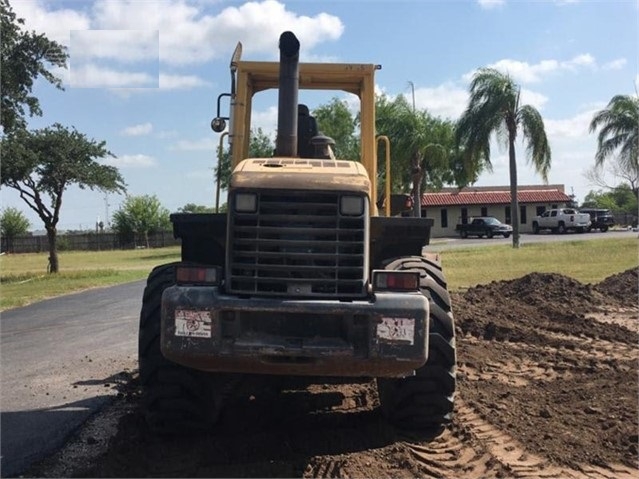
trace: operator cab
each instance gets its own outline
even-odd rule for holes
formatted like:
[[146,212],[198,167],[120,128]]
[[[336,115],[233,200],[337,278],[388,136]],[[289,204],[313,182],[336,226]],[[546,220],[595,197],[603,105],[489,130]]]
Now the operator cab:
[[335,142],[332,138],[321,134],[318,129],[316,119],[310,115],[308,107],[303,104],[298,104],[298,138],[297,157],[302,158],[325,159],[336,160],[333,150]]

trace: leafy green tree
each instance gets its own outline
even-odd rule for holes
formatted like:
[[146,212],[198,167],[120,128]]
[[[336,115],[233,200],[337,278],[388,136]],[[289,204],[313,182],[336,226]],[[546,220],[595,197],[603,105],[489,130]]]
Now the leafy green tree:
[[590,133],[594,132],[599,129],[598,140],[598,149],[595,156],[596,166],[601,166],[607,158],[615,157],[615,153],[619,152],[616,156],[618,166],[621,170],[635,177],[639,176],[639,98],[626,95],[616,95],[611,99],[606,108],[596,113],[590,124]]
[[[412,184],[411,192],[413,199],[415,216],[421,216],[421,192],[427,188],[438,189],[455,178],[449,162],[455,158],[454,126],[452,122],[434,117],[424,110],[415,110],[401,94],[393,100],[383,97],[377,98],[377,115],[376,128],[379,134],[388,135],[391,145],[391,154],[392,158],[391,173],[393,190],[406,191],[407,185]],[[380,170],[384,170],[380,159]]]
[[[272,158],[275,147],[273,141],[263,131],[261,127],[251,131],[251,136],[249,142],[249,158]],[[229,184],[232,171],[231,166],[231,158],[230,151],[228,148],[223,151],[222,158],[215,168],[216,178],[219,174],[220,182],[220,189],[224,190],[228,189]]]
[[316,120],[318,125],[318,129],[321,133],[335,140],[334,150],[336,158],[347,160],[359,160],[360,155],[358,138],[355,134],[359,123],[357,118],[353,116],[346,102],[337,98],[333,98],[329,103],[318,107],[312,113]]
[[182,207],[178,208],[178,213],[210,213],[214,212],[214,208],[203,205],[199,205],[192,203],[187,203]]
[[590,191],[585,198],[582,207],[599,208],[609,209],[618,213],[623,213],[636,216],[639,205],[636,195],[630,185],[624,183],[607,191],[602,190]]
[[457,140],[462,149],[467,152],[469,161],[479,164],[484,163],[490,166],[490,139],[494,134],[500,143],[507,145],[509,157],[511,203],[511,221],[513,228],[513,248],[519,248],[519,210],[517,198],[517,169],[515,143],[518,133],[522,133],[522,138],[527,144],[528,159],[546,183],[551,163],[551,152],[541,115],[535,108],[529,105],[520,105],[520,87],[514,83],[511,77],[492,68],[481,68],[474,76],[470,85],[470,98],[468,106],[457,124]]
[[16,16],[11,7],[8,0],[0,0],[0,63],[2,70],[0,77],[1,104],[0,113],[0,124],[6,134],[15,129],[26,127],[25,114],[40,116],[42,113],[38,99],[32,95],[33,84],[37,78],[42,77],[57,88],[63,89],[61,81],[47,69],[47,64],[52,66],[65,67],[68,56],[65,47],[54,41],[49,40],[45,35],[24,31],[24,20]]
[[0,234],[7,239],[7,248],[8,252],[13,252],[13,240],[18,236],[24,235],[28,232],[30,225],[28,218],[19,210],[17,208],[10,207],[3,209],[0,215]]
[[16,130],[0,140],[0,151],[3,160],[0,164],[0,184],[17,190],[24,201],[42,219],[47,234],[49,250],[50,271],[57,274],[59,267],[56,244],[58,222],[64,190],[74,184],[81,188],[98,189],[105,192],[125,192],[125,182],[116,167],[101,164],[95,161],[112,155],[106,148],[106,142],[89,139],[74,128],[70,130],[58,123],[53,126],[33,131]]
[[154,195],[143,195],[139,196],[127,196],[123,204],[114,214],[112,220],[113,229],[122,237],[129,237],[134,234],[143,235],[146,248],[150,247],[149,240],[149,234],[170,229],[170,213],[168,209],[162,206],[158,198]]

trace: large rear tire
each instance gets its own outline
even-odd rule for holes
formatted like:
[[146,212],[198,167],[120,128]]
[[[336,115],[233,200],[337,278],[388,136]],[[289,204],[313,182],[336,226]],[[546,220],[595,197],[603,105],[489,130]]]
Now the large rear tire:
[[175,270],[177,262],[156,267],[150,274],[144,291],[139,330],[139,367],[142,390],[142,406],[145,419],[150,429],[155,433],[162,434],[207,429],[218,419],[222,404],[222,392],[214,389],[213,375],[185,367],[168,360],[162,355],[160,347],[160,336],[161,304],[162,294],[165,289],[175,284]]
[[452,421],[456,383],[456,355],[454,322],[447,285],[439,261],[421,257],[406,257],[394,260],[386,265],[386,269],[406,271],[418,271],[420,275],[420,289],[429,301],[430,310],[429,327],[429,353],[427,363],[417,370],[414,376],[402,378],[379,378],[377,381],[382,413],[394,425],[403,430],[432,431]]

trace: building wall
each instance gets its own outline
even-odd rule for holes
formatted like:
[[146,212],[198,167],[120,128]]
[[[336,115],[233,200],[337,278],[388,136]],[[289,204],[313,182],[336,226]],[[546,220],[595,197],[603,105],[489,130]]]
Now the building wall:
[[[510,218],[506,219],[506,214],[510,209],[510,205],[488,205],[486,206],[478,205],[456,206],[429,207],[422,210],[422,216],[433,219],[434,225],[431,231],[431,238],[450,237],[459,235],[455,230],[456,225],[461,222],[462,214],[462,210],[466,208],[466,213],[468,218],[475,216],[493,216],[502,222],[510,224]],[[532,218],[538,214],[537,209],[544,211],[548,209],[555,208],[566,207],[567,203],[543,203],[523,204],[519,203],[520,210],[524,209],[525,215],[520,214],[520,233],[532,233]],[[448,222],[442,222],[444,218]]]

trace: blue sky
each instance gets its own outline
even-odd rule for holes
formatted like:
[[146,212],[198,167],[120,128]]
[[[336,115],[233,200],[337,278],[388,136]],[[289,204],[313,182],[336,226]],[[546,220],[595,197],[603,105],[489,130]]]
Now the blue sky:
[[[492,66],[508,73],[522,86],[522,101],[538,108],[543,116],[553,155],[549,183],[563,184],[582,201],[592,186],[583,173],[593,165],[597,139],[587,131],[590,120],[615,94],[634,94],[638,80],[639,10],[637,0],[598,1],[574,0],[523,1],[508,0],[406,1],[297,1],[269,0],[246,2],[211,0],[111,0],[75,1],[13,0],[11,5],[30,27],[70,47],[70,69],[56,71],[65,81],[64,93],[41,81],[34,88],[45,115],[29,119],[30,128],[41,128],[56,122],[75,127],[92,138],[105,141],[116,157],[108,161],[119,168],[132,195],[155,194],[171,212],[188,203],[215,205],[214,169],[218,136],[210,130],[217,95],[230,89],[229,59],[238,40],[243,43],[243,59],[276,60],[278,35],[285,30],[295,31],[302,44],[302,61],[327,61],[382,64],[376,78],[377,88],[389,95],[411,95],[410,81],[414,85],[416,105],[442,117],[457,119],[467,104],[469,80],[478,67]],[[110,217],[125,197],[71,188],[64,195],[59,229],[93,228],[97,219],[105,220],[107,209]],[[482,175],[476,185],[508,185],[507,151],[493,147],[493,172]],[[256,102],[255,123],[270,132],[276,127],[276,93],[265,95]],[[41,222],[12,189],[1,189],[1,206],[16,206],[30,218],[33,229],[41,229]],[[540,184],[542,179],[526,164],[524,147],[518,142],[519,184]],[[304,96],[299,97],[312,108],[342,94]],[[607,173],[610,185],[620,181]]]

